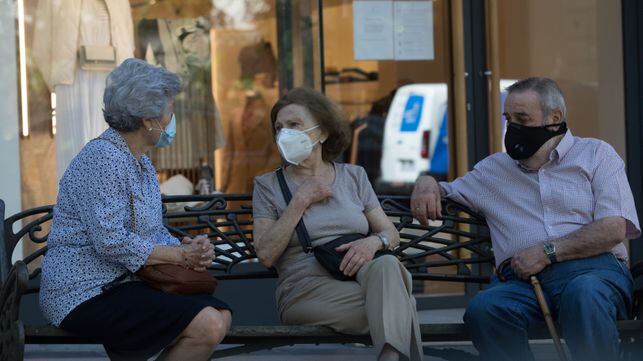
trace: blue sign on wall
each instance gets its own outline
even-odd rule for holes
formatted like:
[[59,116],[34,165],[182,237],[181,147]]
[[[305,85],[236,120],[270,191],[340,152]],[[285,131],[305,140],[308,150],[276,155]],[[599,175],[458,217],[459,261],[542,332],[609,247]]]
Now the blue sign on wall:
[[419,126],[422,114],[423,108],[424,97],[419,95],[410,95],[406,103],[403,115],[402,123],[400,132],[416,132]]

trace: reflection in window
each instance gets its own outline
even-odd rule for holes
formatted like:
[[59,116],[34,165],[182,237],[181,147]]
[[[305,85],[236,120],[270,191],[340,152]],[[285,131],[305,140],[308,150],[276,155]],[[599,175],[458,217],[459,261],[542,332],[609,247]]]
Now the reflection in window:
[[[446,26],[444,20],[448,14],[443,1],[424,2],[415,4],[425,10],[424,14],[407,14],[394,2],[381,2],[378,7],[378,15],[372,15],[372,11],[361,14],[354,1],[324,0],[324,77],[326,94],[332,99],[339,103],[351,122],[352,143],[344,158],[349,162],[363,166],[377,193],[409,193],[413,183],[421,171],[427,171],[439,178],[446,178],[449,168],[449,142],[447,109],[449,68]],[[378,21],[389,16],[397,25],[391,27],[391,36],[399,34],[404,25],[425,18],[432,19],[433,41],[428,40],[417,43],[418,37],[413,37],[413,47],[423,60],[394,60],[388,59],[356,60],[356,47],[367,53],[383,53],[378,49],[373,49],[375,42],[367,31],[359,37],[355,31],[356,26],[371,26],[374,18]],[[415,26],[407,26],[408,33],[422,28]],[[397,47],[404,39],[411,40],[411,35],[397,40]],[[401,56],[399,51],[393,51],[396,57]]]
[[174,109],[177,119],[177,136],[172,147],[154,150],[152,158],[159,174],[162,190],[171,193],[189,194],[193,192],[205,194],[217,191],[228,193],[249,193],[252,189],[252,177],[275,168],[279,163],[279,156],[274,146],[269,124],[269,109],[278,97],[276,12],[274,0],[258,1],[201,0],[187,2],[163,1],[143,3],[134,10],[137,35],[137,55],[151,63],[163,66],[180,75],[183,81],[184,91],[175,100]]
[[278,98],[277,34],[275,0],[254,3],[250,2],[240,2],[234,7],[227,8],[216,18],[220,21],[212,31],[213,64],[215,97],[219,102],[226,135],[226,145],[217,154],[217,190],[227,193],[251,193],[254,176],[273,170],[279,165],[280,159],[270,130],[269,111]]

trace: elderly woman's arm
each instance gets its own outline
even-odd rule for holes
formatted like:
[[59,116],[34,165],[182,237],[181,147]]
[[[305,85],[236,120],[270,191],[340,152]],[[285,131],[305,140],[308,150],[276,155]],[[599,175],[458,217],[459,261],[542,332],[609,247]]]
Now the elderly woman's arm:
[[365,214],[372,232],[370,236],[341,246],[336,249],[338,252],[346,252],[339,269],[347,276],[352,276],[357,273],[362,266],[367,262],[373,259],[376,252],[383,249],[383,243],[381,239],[377,234],[384,236],[389,240],[390,246],[390,250],[396,248],[400,243],[399,233],[391,221],[386,215],[381,207],[377,207]]
[[101,156],[83,160],[83,168],[76,183],[83,186],[61,187],[61,192],[71,192],[76,202],[73,208],[55,209],[55,212],[70,212],[79,216],[97,254],[104,258],[122,265],[132,272],[136,272],[141,267],[145,265],[165,263],[182,264],[202,269],[204,261],[211,261],[212,255],[202,251],[203,244],[179,246],[180,242],[172,237],[165,229],[152,237],[143,237],[126,226],[131,223],[132,211],[130,190],[124,175],[127,171],[119,157],[119,153],[113,151],[112,145],[106,142],[98,142],[93,145]]
[[159,245],[155,246],[145,263],[146,266],[160,264],[174,264],[199,271],[203,271],[207,266],[211,264],[214,256],[214,248],[208,240],[207,236],[198,236],[193,239],[191,239],[180,246],[165,246]]
[[255,218],[253,226],[253,235],[254,245],[257,252],[257,256],[262,264],[268,268],[272,267],[284,251],[290,241],[293,232],[297,224],[308,206],[304,200],[294,197],[280,218],[276,221],[268,218]]
[[[332,196],[332,192],[329,185],[325,183],[322,177],[310,177],[301,185],[285,210],[278,219],[263,218],[255,217],[253,227],[253,238],[257,256],[262,264],[267,267],[272,267],[276,261],[280,258],[287,246],[291,238],[297,224],[303,215],[305,211],[310,205]],[[256,183],[254,197],[261,197],[260,188]],[[258,209],[256,211],[263,211]]]
[[145,262],[146,266],[152,265],[163,264],[174,264],[183,266],[188,267],[185,257],[184,259],[184,251],[181,247],[171,246],[159,246],[154,246],[154,248]]
[[376,252],[384,248],[382,240],[378,235],[382,235],[388,239],[390,248],[396,248],[399,244],[399,234],[393,224],[384,212],[370,183],[364,169],[360,167],[358,174],[358,194],[364,205],[364,213],[372,233],[367,237],[338,247],[336,251],[346,252],[339,269],[346,275],[351,276],[357,273],[363,265],[373,259]]
[[[399,233],[393,224],[384,211],[381,207],[377,207],[366,214],[367,219],[372,232],[372,234],[381,234],[387,237],[390,243],[390,249],[394,249],[399,245],[400,241]],[[381,244],[382,244],[380,237],[375,236]]]

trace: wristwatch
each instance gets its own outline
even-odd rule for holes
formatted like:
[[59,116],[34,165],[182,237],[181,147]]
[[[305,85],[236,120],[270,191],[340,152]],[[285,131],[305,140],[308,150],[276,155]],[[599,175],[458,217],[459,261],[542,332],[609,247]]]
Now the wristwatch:
[[390,242],[387,236],[381,233],[376,233],[375,235],[380,239],[383,245],[383,250],[389,250],[390,248]]
[[547,256],[552,264],[557,262],[556,252],[556,248],[554,243],[550,242],[546,242],[545,244],[544,242],[544,251]]

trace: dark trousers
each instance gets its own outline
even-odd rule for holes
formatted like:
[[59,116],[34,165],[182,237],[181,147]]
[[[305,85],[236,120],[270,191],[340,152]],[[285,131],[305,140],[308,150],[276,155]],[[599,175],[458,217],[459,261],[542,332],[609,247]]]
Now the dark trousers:
[[[618,359],[619,344],[616,320],[628,317],[631,309],[633,282],[628,267],[609,252],[598,256],[558,263],[548,266],[538,275],[549,306],[574,360],[579,361],[609,361]],[[516,277],[510,267],[506,267],[502,274],[507,281],[501,282],[494,275],[490,287],[476,295],[468,305],[464,318],[465,324],[483,360],[511,360],[530,361],[535,359],[528,345],[528,331],[531,327],[544,327],[544,320],[531,284]]]

